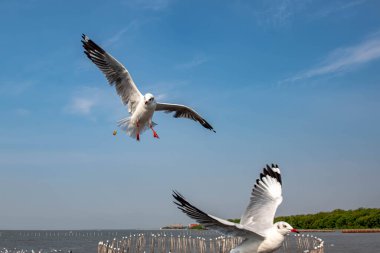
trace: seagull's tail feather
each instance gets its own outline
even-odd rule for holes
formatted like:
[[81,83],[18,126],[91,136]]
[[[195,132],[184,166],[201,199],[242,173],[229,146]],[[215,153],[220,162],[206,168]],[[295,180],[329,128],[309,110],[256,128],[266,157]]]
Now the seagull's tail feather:
[[132,125],[134,124],[131,124],[131,119],[129,118],[125,118],[120,120],[117,122],[118,127],[124,131],[130,136],[136,138],[137,128]]
[[137,135],[138,129],[140,134],[148,129],[148,127],[147,125],[143,126],[140,126],[139,130],[136,125],[133,123],[132,122],[130,116],[129,118],[125,118],[118,121],[117,124],[119,128],[126,132],[126,134],[133,138],[137,139]]

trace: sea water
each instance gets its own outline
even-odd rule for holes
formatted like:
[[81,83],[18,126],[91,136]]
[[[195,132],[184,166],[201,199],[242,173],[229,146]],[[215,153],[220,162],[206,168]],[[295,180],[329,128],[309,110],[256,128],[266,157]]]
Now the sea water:
[[[0,253],[22,251],[48,253],[52,252],[75,253],[97,253],[97,246],[99,241],[105,241],[141,233],[153,234],[162,233],[175,236],[179,234],[185,235],[200,236],[207,238],[212,238],[218,236],[216,232],[208,231],[180,230],[70,230],[29,230],[25,231],[21,230],[0,230]],[[326,253],[376,253],[380,252],[380,233],[350,233],[331,232],[327,233],[308,233],[318,237],[324,240],[325,250]]]

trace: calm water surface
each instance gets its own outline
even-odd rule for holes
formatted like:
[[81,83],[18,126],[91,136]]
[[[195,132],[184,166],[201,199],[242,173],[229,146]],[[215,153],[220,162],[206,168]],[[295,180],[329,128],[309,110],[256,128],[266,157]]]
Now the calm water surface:
[[[48,231],[43,230],[29,231],[0,231],[0,252],[5,252],[5,249],[11,250],[16,249],[33,250],[36,252],[41,251],[45,253],[52,252],[62,252],[66,253],[72,251],[72,253],[97,253],[97,246],[99,241],[104,241],[140,233],[162,233],[165,231],[159,230],[98,230]],[[325,252],[330,253],[380,253],[380,233],[346,234],[338,232],[331,233],[310,233],[325,240]],[[166,235],[174,234],[173,235],[181,234],[208,237],[214,237],[218,235],[210,231],[179,231],[175,230],[171,231],[165,230]]]
[[325,242],[325,252],[328,253],[380,253],[380,233],[347,233],[334,232],[330,233],[311,233],[314,235],[324,240]]

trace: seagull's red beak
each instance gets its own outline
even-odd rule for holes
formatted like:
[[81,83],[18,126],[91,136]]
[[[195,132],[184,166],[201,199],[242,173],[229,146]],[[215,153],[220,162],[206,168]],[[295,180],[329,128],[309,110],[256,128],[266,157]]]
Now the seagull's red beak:
[[291,231],[292,232],[296,233],[300,233],[298,230],[293,228]]

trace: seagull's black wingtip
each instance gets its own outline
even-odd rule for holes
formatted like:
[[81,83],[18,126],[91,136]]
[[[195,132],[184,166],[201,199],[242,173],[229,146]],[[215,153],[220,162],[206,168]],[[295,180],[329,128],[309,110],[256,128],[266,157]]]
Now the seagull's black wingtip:
[[185,206],[186,202],[187,202],[183,196],[176,190],[173,190],[172,192],[172,196],[175,200],[174,199],[173,203],[178,206],[176,207],[182,210],[181,207]]
[[176,190],[172,190],[172,195],[173,197],[179,195],[178,191]]
[[181,194],[176,190],[172,190],[172,195],[177,201],[178,199],[178,198],[182,197],[183,198]]
[[282,180],[278,165],[272,163],[271,166],[268,163],[263,169],[263,173],[260,173],[260,180],[264,177],[268,175],[273,178],[275,178],[282,186]]
[[83,33],[82,34],[82,41],[84,42],[88,41],[89,37],[88,39],[88,36]]
[[203,120],[203,122],[201,122],[202,126],[207,129],[209,129],[209,130],[214,132],[215,134],[216,132],[214,129],[207,121]]

